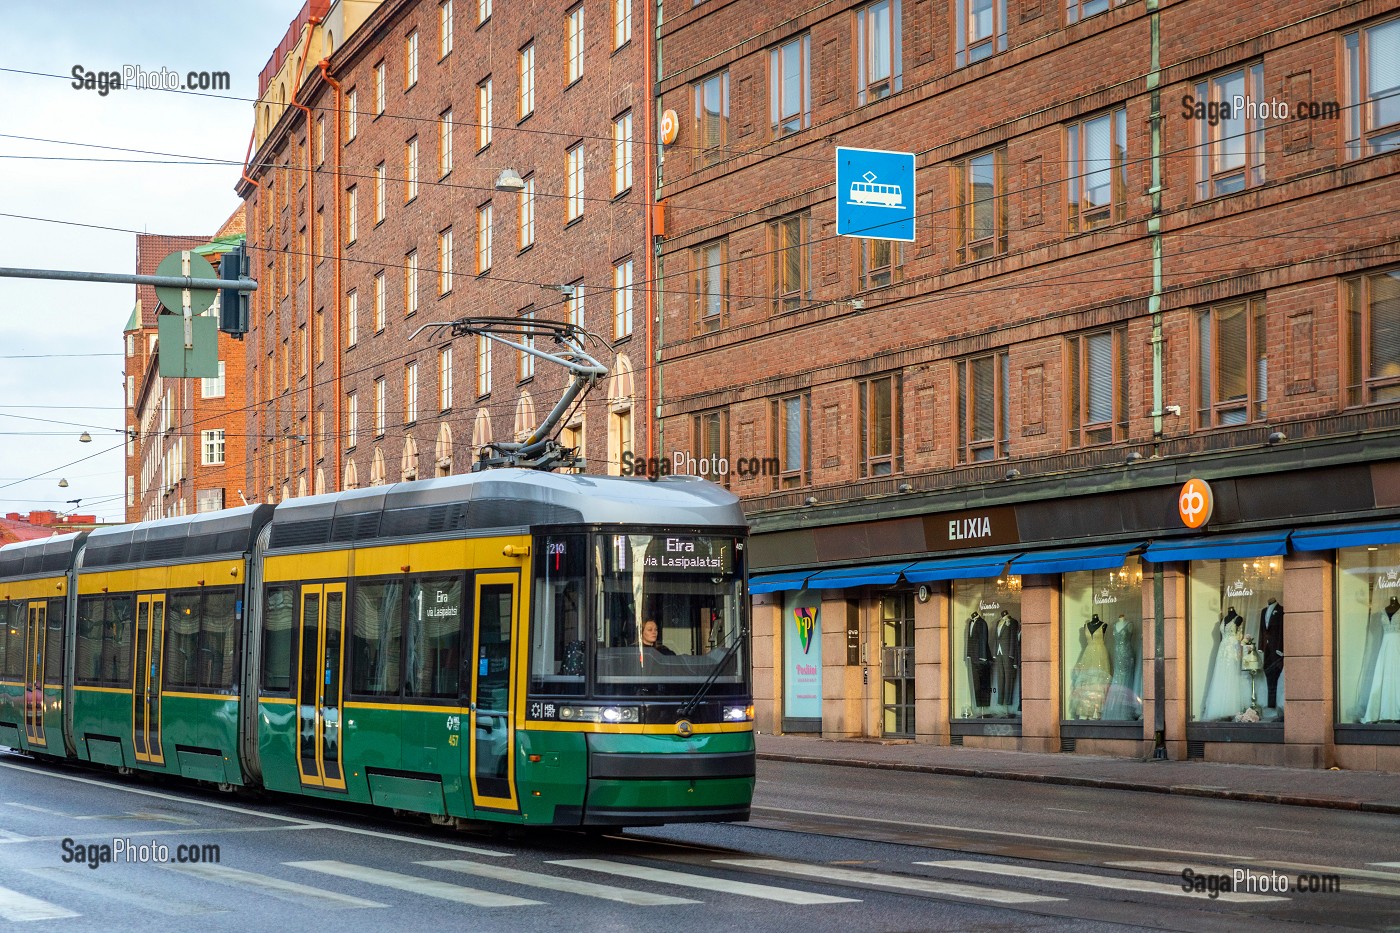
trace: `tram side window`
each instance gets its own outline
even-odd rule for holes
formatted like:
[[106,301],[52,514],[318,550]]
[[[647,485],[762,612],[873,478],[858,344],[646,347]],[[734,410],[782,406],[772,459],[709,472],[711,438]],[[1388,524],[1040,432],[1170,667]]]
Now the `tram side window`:
[[400,580],[380,582],[356,583],[351,630],[351,693],[361,695],[398,697],[401,688],[404,583]]
[[24,642],[27,621],[26,616],[27,602],[11,602],[7,604],[9,610],[0,609],[0,621],[5,624],[0,633],[0,661],[0,675],[8,679],[19,679],[23,677]]
[[64,626],[66,607],[65,599],[50,599],[47,605],[47,627],[45,651],[45,682],[51,684],[61,684],[63,678]]
[[537,553],[535,564],[534,623],[532,627],[529,693],[572,696],[584,694],[587,665],[585,611],[587,537],[582,535],[561,535],[546,537]]
[[293,650],[293,629],[295,618],[295,588],[291,586],[267,586],[263,613],[262,674],[262,691],[269,693],[289,693],[292,685],[291,679]]
[[8,644],[12,627],[13,629],[11,603],[0,600],[0,677],[8,676]]
[[130,686],[134,627],[133,600],[130,596],[81,597],[79,601],[75,681],[80,684],[100,686]]
[[168,599],[168,616],[164,667],[166,687],[182,688],[227,689],[233,685],[235,662],[235,637],[238,626],[238,601],[236,589],[228,589],[173,592]]
[[235,589],[206,591],[201,632],[199,675],[201,686],[213,689],[228,689],[233,687],[236,669],[236,649],[237,635],[241,628],[241,601]]
[[455,698],[459,696],[463,607],[463,585],[461,577],[428,577],[412,581],[409,588],[405,692],[407,696],[434,698]]
[[167,601],[167,629],[165,634],[166,646],[164,664],[164,682],[166,688],[192,688],[198,686],[197,667],[197,645],[201,619],[200,596],[198,592],[171,593]]

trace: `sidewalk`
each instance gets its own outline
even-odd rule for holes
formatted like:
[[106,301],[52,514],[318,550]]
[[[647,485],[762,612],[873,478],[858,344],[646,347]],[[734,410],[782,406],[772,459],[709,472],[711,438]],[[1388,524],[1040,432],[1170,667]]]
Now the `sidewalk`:
[[1400,775],[1380,772],[1297,769],[1191,761],[1153,761],[1085,755],[1020,752],[914,743],[886,744],[876,740],[830,740],[804,736],[778,736],[763,734],[756,736],[758,759],[821,764],[1170,794],[1258,802],[1400,814]]

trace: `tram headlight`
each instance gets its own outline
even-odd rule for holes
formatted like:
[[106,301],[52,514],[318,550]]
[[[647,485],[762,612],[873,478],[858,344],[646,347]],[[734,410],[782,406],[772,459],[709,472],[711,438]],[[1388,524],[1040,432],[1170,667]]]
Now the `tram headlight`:
[[560,705],[559,710],[560,721],[605,723],[609,724],[640,723],[640,711],[637,707],[584,705]]
[[752,721],[754,717],[754,711],[752,706],[744,707],[730,706],[723,709],[723,718],[725,722],[743,722]]

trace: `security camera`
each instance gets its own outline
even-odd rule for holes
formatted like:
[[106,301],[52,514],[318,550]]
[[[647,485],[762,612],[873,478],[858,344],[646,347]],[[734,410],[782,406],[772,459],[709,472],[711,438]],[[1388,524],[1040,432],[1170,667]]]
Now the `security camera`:
[[1181,407],[1178,405],[1168,405],[1164,407],[1164,413],[1179,417],[1181,413]]

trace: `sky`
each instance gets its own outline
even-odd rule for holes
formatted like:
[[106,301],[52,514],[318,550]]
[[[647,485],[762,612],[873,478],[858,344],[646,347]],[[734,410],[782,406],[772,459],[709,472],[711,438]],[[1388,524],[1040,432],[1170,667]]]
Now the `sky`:
[[[82,2],[5,4],[0,27],[0,212],[117,228],[102,230],[0,216],[0,267],[134,273],[135,232],[212,235],[241,203],[234,191],[238,165],[166,165],[130,161],[160,157],[65,144],[84,143],[242,161],[251,133],[258,75],[300,8],[300,0],[244,0],[223,6],[146,0],[142,3]],[[122,330],[135,303],[135,286],[57,282],[0,277],[0,515],[35,510],[74,511],[114,522],[124,519]],[[91,71],[120,71],[129,64],[148,72],[229,71],[232,87],[213,96],[133,89],[107,93],[73,88],[75,65]]]

